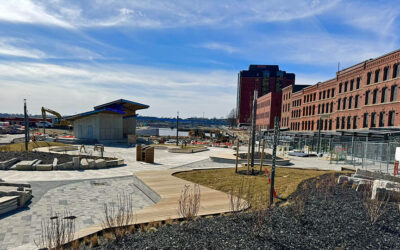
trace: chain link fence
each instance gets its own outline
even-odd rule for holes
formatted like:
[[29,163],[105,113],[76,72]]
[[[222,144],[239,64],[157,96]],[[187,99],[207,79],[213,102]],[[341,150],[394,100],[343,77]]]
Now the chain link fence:
[[400,147],[400,143],[396,142],[374,142],[356,141],[351,142],[334,142],[332,145],[332,149],[330,152],[330,164],[338,164],[353,165],[354,167],[361,168],[365,170],[382,172],[387,173],[393,173],[394,168],[395,154],[396,147]]

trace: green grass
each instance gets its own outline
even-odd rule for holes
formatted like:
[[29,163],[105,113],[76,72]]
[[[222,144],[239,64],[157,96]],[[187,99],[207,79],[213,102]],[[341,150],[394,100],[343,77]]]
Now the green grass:
[[[227,193],[233,192],[238,196],[238,188],[244,185],[246,190],[251,186],[252,196],[261,195],[268,196],[270,187],[266,175],[251,176],[236,174],[234,169],[228,168],[226,169],[196,170],[185,172],[181,172],[174,175],[175,176],[185,180],[189,181]],[[277,195],[286,198],[295,191],[300,183],[304,180],[330,173],[335,173],[335,171],[328,171],[310,170],[287,168],[277,167],[275,173],[275,188]],[[247,170],[247,168],[240,167],[239,170]],[[271,167],[267,166],[267,168],[271,173]],[[256,166],[255,169],[259,169]]]

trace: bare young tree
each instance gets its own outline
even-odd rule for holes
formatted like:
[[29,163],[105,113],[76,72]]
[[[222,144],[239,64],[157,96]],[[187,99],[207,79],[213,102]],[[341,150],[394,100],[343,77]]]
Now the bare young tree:
[[132,195],[123,193],[118,195],[116,202],[106,203],[104,205],[104,209],[103,220],[102,225],[104,229],[112,234],[118,242],[129,230],[129,225],[134,223],[134,218],[132,202]]
[[181,195],[178,201],[178,213],[179,215],[187,220],[191,220],[195,217],[197,216],[200,206],[200,187],[198,184],[194,184],[193,188],[192,189],[190,185],[185,185],[181,193]]
[[235,127],[236,125],[236,109],[232,109],[229,113],[227,117],[228,125],[229,123],[230,127]]
[[42,220],[41,225],[41,233],[39,237],[38,242],[34,241],[37,247],[41,248],[61,250],[63,247],[63,245],[73,240],[75,232],[75,216],[72,216],[68,210],[66,210],[62,213],[51,213],[51,217],[47,219]]
[[372,184],[369,185],[369,187],[365,188],[364,193],[364,205],[371,224],[372,225],[374,225],[385,212],[390,199],[390,194],[385,192],[379,197],[378,196],[373,199],[371,198],[372,188]]

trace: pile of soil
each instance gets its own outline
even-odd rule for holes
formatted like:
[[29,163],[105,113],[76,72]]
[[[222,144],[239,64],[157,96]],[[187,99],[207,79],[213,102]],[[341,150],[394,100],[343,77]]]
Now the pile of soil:
[[[8,160],[13,158],[17,158],[22,161],[23,160],[33,160],[37,159],[42,160],[41,164],[49,164],[53,163],[54,158],[58,158],[58,164],[59,164],[72,161],[72,158],[77,156],[75,156],[64,154],[49,153],[41,152],[0,152],[0,161],[3,161]],[[95,157],[89,156],[84,158],[92,158],[94,159],[99,157]]]
[[398,205],[394,203],[388,203],[385,211],[376,224],[371,224],[365,208],[363,195],[348,187],[344,187],[336,185],[325,191],[317,190],[315,185],[304,190],[300,187],[289,199],[293,200],[305,194],[308,198],[304,208],[304,214],[299,215],[293,205],[280,206],[270,209],[260,224],[256,223],[256,213],[243,213],[236,216],[223,216],[208,218],[202,218],[182,225],[178,224],[160,227],[154,232],[146,232],[131,234],[124,237],[119,243],[113,242],[97,247],[97,249],[322,249],[400,249],[400,215]]

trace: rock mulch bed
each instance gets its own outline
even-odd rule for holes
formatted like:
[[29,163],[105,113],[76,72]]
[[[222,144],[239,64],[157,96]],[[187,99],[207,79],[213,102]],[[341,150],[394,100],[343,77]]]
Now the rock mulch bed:
[[221,216],[209,218],[202,218],[182,225],[178,224],[164,226],[159,228],[154,232],[147,232],[137,233],[125,236],[119,243],[110,242],[96,249],[322,249],[400,249],[400,215],[398,205],[394,203],[388,203],[385,212],[375,224],[371,224],[365,209],[363,194],[350,188],[336,185],[323,192],[317,190],[314,182],[310,180],[305,182],[312,186],[305,191],[300,187],[288,200],[293,200],[304,195],[308,197],[304,210],[304,214],[300,215],[292,204],[276,207],[269,210],[260,227],[256,227],[255,213],[243,213],[236,216]]

